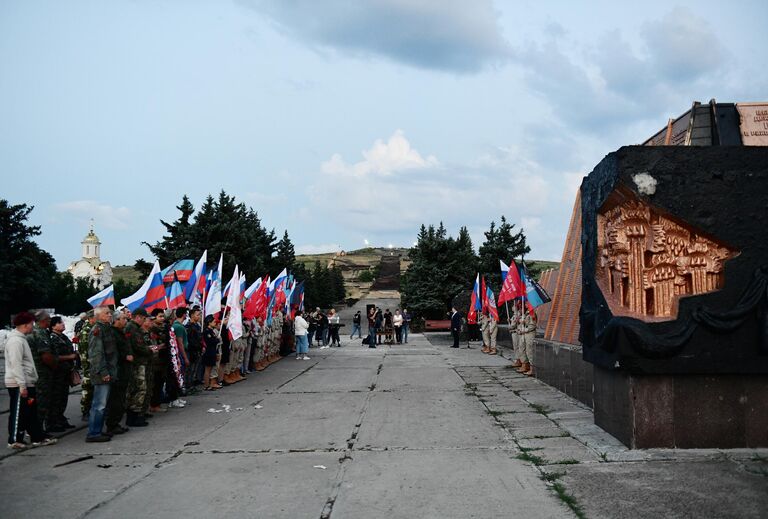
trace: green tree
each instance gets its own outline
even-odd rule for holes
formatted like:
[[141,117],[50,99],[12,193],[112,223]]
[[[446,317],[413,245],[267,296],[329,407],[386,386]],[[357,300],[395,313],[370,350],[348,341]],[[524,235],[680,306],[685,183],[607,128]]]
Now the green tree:
[[[87,278],[79,278],[75,279],[69,272],[57,272],[51,280],[51,287],[48,299],[48,306],[55,308],[58,313],[69,315],[73,315],[87,310],[91,308],[87,301],[87,299],[97,293],[99,290],[93,282]],[[124,294],[124,297],[130,294]]]
[[197,259],[207,248],[210,268],[215,268],[220,255],[224,254],[223,277],[228,280],[236,264],[250,280],[268,274],[274,275],[278,274],[277,261],[273,256],[277,249],[274,230],[268,231],[263,227],[257,213],[222,190],[217,198],[209,195],[196,214],[192,205],[188,198],[184,195],[181,205],[176,207],[182,213],[178,220],[170,224],[161,221],[167,230],[162,240],[153,245],[146,244],[164,266],[179,259]]
[[31,226],[27,224],[29,215],[35,207],[24,204],[11,205],[6,199],[0,199],[0,273],[0,324],[7,324],[10,320],[10,316],[22,310],[41,306],[47,301],[51,287],[51,281],[56,275],[56,265],[53,257],[34,242],[33,237],[41,235],[40,226]]
[[281,240],[276,245],[276,254],[274,258],[277,268],[286,268],[290,271],[295,271],[295,250],[293,245],[286,230]]
[[160,219],[161,224],[165,227],[166,233],[159,242],[154,245],[142,241],[157,258],[161,265],[165,266],[170,264],[178,259],[199,256],[193,238],[193,227],[190,219],[194,214],[195,210],[187,195],[184,194],[181,205],[175,207],[182,213],[180,217],[172,223],[168,223]]
[[[487,283],[497,295],[501,285],[501,277],[499,260],[509,263],[513,258],[519,261],[524,256],[530,252],[530,248],[526,243],[526,238],[522,229],[514,233],[515,225],[508,222],[502,214],[500,224],[497,228],[495,222],[491,222],[489,230],[484,233],[486,239],[479,249],[479,273],[485,277]],[[529,269],[533,263],[527,262]]]
[[456,239],[449,237],[442,221],[438,227],[421,225],[416,244],[408,253],[412,263],[401,279],[401,292],[402,304],[417,315],[429,318],[442,318],[450,308],[453,298],[462,291],[470,287],[476,269],[477,261],[467,229],[462,227]]

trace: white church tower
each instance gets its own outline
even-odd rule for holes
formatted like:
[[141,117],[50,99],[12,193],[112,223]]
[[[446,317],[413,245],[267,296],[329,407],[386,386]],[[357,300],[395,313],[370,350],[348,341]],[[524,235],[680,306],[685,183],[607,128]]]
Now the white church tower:
[[92,219],[88,234],[84,238],[81,243],[82,249],[82,255],[81,259],[71,263],[67,269],[74,278],[89,278],[96,284],[99,289],[106,287],[112,282],[112,271],[110,263],[101,261],[100,256],[100,250],[101,242],[94,232]]

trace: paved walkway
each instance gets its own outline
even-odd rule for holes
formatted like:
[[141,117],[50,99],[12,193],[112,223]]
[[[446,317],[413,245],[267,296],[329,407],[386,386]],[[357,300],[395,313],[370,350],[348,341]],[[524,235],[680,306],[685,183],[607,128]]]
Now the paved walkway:
[[591,413],[577,402],[538,381],[516,374],[504,359],[484,355],[476,349],[450,349],[445,334],[413,335],[409,344],[369,349],[347,339],[342,349],[310,350],[309,362],[287,358],[225,390],[188,397],[191,406],[156,416],[151,427],[133,430],[107,444],[84,444],[84,430],[63,437],[56,446],[31,450],[0,460],[0,516],[113,517],[263,517],[320,518],[575,517],[574,510],[589,517],[760,517],[768,508],[768,453],[761,451],[629,451],[591,423]]

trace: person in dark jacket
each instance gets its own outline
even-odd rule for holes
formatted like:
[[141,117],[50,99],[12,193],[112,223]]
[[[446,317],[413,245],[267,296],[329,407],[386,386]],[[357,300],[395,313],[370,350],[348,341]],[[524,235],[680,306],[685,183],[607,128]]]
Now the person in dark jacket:
[[460,334],[462,323],[462,318],[460,314],[454,306],[451,314],[451,332],[453,336],[453,343],[452,348],[459,348],[459,342]]
[[51,320],[51,331],[50,340],[51,350],[56,358],[55,368],[52,375],[51,392],[49,403],[48,414],[45,418],[48,432],[61,432],[76,427],[69,423],[65,415],[69,394],[72,372],[75,368],[74,363],[77,358],[73,345],[69,338],[64,334],[65,324],[60,316],[54,316]]
[[90,377],[94,387],[93,396],[88,423],[88,434],[85,442],[101,442],[110,441],[110,436],[104,435],[102,431],[105,419],[105,411],[110,391],[110,384],[117,379],[118,353],[115,337],[111,329],[111,311],[106,307],[99,307],[94,310],[96,322],[89,335],[88,348],[88,356],[90,363]]

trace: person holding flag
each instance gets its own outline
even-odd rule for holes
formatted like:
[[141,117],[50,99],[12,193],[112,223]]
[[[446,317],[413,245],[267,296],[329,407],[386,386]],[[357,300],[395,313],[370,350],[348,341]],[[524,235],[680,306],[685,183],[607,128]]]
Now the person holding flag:
[[494,294],[490,287],[486,287],[485,307],[483,311],[483,317],[484,321],[483,330],[483,340],[484,344],[488,349],[483,352],[493,355],[498,354],[497,350],[498,316]]

